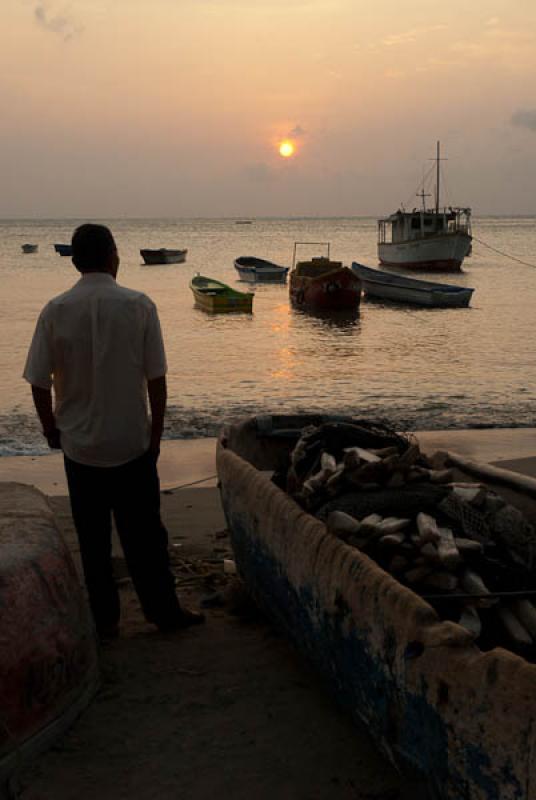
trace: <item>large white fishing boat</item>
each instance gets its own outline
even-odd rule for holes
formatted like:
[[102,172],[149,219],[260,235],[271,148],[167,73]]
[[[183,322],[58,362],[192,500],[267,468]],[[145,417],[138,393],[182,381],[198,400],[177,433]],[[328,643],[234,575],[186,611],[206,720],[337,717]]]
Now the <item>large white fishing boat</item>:
[[440,207],[440,142],[437,146],[436,167],[435,208],[426,208],[426,195],[424,185],[419,195],[422,199],[422,208],[408,211],[402,208],[388,217],[378,220],[378,258],[382,265],[403,267],[425,271],[442,271],[455,272],[460,271],[463,259],[471,254],[471,209],[458,207]]

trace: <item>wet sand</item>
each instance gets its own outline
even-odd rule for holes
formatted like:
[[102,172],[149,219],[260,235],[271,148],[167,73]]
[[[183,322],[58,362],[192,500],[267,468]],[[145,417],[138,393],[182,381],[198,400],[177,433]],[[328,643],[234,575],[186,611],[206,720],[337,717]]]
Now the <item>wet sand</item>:
[[[453,430],[421,431],[416,434],[424,450],[448,449],[477,461],[496,464],[500,461],[508,463],[508,468],[520,471],[536,469],[531,463],[532,457],[536,461],[536,428],[513,428],[515,429]],[[163,442],[159,465],[162,490],[203,480],[202,487],[215,486],[215,438],[185,440],[167,440]],[[34,484],[48,495],[66,495],[67,491],[61,452],[44,456],[21,456],[0,458],[0,481],[18,481]]]
[[[284,639],[246,603],[238,608],[208,608],[206,626],[171,635],[161,635],[144,621],[128,578],[123,574],[120,553],[113,548],[121,581],[122,610],[121,639],[102,648],[102,687],[95,700],[63,739],[22,774],[21,800],[117,800],[121,798],[210,800],[223,794],[234,800],[246,798],[297,800],[366,800],[417,800],[425,796],[421,784],[402,776],[380,755],[365,730],[359,730],[336,705],[318,677]],[[182,600],[193,606],[224,588],[223,559],[232,556],[214,478],[193,488],[173,488],[214,475],[214,440],[164,442],[161,466],[163,518],[170,534],[170,549]],[[449,448],[467,456],[536,475],[536,430],[509,430],[419,433],[424,449]],[[77,561],[77,547],[61,472],[61,459],[57,455],[39,459],[1,459],[0,480],[20,480],[51,488],[51,502]]]

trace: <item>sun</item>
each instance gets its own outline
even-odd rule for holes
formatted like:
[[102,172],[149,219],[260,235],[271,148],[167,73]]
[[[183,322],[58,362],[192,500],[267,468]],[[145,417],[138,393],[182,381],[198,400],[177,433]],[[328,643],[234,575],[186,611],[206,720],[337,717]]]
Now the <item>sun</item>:
[[287,158],[292,156],[295,152],[295,148],[291,141],[285,140],[280,144],[279,148],[279,152],[282,157]]

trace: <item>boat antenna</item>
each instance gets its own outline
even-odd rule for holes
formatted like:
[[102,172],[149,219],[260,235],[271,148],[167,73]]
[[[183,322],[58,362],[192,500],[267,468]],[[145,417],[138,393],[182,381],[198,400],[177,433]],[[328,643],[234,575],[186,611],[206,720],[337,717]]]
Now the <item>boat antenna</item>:
[[421,191],[416,193],[416,196],[421,197],[422,201],[423,212],[426,212],[426,207],[425,198],[432,196],[429,194],[425,193],[425,189],[426,177],[424,174],[424,168],[423,170],[423,175]]
[[440,188],[440,162],[443,160],[448,160],[440,157],[440,141],[437,141],[437,153],[435,159],[429,159],[436,161],[436,200],[436,214],[439,214]]

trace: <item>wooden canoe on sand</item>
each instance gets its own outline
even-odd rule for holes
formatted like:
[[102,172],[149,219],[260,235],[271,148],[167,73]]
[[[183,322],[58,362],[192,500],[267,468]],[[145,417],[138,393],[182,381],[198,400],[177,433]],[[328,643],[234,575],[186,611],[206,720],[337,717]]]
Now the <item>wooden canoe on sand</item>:
[[[441,620],[430,604],[391,576],[363,553],[330,534],[322,521],[308,514],[270,480],[271,470],[281,467],[297,440],[296,429],[319,421],[319,416],[252,418],[226,428],[218,440],[217,465],[223,503],[239,574],[257,602],[324,676],[343,708],[366,726],[383,752],[398,766],[420,772],[435,798],[453,800],[536,800],[536,762],[533,753],[536,742],[536,665],[500,646],[483,652],[460,624]],[[536,481],[505,471],[489,470],[457,460],[466,480],[484,480],[524,512],[533,524],[536,517]]]

